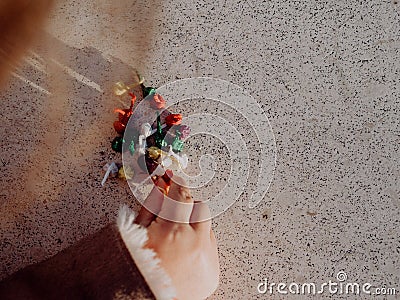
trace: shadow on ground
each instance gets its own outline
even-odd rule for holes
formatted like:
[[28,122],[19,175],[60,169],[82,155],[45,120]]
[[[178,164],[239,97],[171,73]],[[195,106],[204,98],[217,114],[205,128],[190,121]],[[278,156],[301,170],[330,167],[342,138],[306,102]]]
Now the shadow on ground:
[[[1,204],[0,259],[2,263],[0,279],[29,264],[45,259],[72,244],[77,240],[114,220],[119,207],[123,203],[128,203],[132,206],[137,206],[126,182],[117,180],[108,181],[103,189],[100,184],[103,174],[102,167],[107,162],[120,160],[120,156],[110,148],[110,143],[115,136],[112,124],[116,117],[112,110],[122,105],[112,93],[112,84],[119,80],[133,81],[133,69],[117,59],[104,58],[99,51],[92,48],[77,49],[68,46],[52,36],[45,34],[43,45],[32,50],[10,79],[8,84],[1,93],[2,144],[1,149]],[[130,99],[120,98],[128,104]]]

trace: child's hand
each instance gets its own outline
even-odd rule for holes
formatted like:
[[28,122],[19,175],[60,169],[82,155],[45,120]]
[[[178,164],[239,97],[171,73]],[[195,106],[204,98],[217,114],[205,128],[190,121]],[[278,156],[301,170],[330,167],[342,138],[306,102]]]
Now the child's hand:
[[[219,262],[215,237],[211,229],[210,211],[206,204],[193,201],[189,189],[185,187],[185,183],[181,178],[173,176],[167,197],[157,188],[153,189],[141,210],[135,222],[147,227],[149,238],[147,246],[155,251],[160,259],[162,266],[171,278],[176,289],[179,300],[190,299],[204,299],[210,295],[216,290],[219,280]],[[161,177],[156,184],[162,190],[166,190],[167,185]],[[149,211],[145,207],[149,208],[152,212],[157,213],[158,217]],[[197,222],[200,220],[208,221]]]

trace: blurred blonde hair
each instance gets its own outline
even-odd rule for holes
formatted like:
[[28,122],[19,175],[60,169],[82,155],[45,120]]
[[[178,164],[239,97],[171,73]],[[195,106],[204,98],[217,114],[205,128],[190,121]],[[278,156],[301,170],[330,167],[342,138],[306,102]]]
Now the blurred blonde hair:
[[0,84],[3,83],[7,76],[7,74],[12,68],[15,63],[23,54],[25,50],[29,47],[42,26],[44,21],[52,6],[53,0],[0,0],[0,35],[1,39],[0,46]]

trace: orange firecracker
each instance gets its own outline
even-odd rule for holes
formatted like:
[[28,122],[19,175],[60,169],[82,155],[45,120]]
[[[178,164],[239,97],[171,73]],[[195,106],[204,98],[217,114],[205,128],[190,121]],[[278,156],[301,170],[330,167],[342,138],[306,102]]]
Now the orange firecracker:
[[165,119],[165,121],[168,127],[169,126],[177,125],[181,124],[182,120],[182,115],[180,114],[169,114]]
[[129,119],[133,113],[133,107],[136,100],[136,96],[132,93],[128,94],[132,97],[131,99],[131,103],[130,108],[126,109],[115,109],[114,112],[118,113],[118,116],[119,120],[114,122],[114,128],[118,134],[123,134],[124,132]]

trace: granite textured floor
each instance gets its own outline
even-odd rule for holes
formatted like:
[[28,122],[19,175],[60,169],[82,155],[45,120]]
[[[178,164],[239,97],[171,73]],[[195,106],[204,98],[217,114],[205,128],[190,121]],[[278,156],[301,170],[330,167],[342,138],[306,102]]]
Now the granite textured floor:
[[[336,279],[337,272],[345,271],[348,282],[371,283],[373,287],[395,287],[397,296],[363,296],[359,299],[400,299],[400,57],[400,4],[397,0],[371,1],[210,1],[144,1],[59,1],[51,16],[48,33],[23,62],[1,94],[2,144],[1,149],[0,276],[4,277],[22,267],[50,256],[113,220],[121,202],[137,208],[128,186],[123,181],[109,181],[103,189],[99,183],[103,175],[102,167],[106,162],[120,158],[109,147],[114,135],[112,123],[116,117],[111,110],[119,105],[112,93],[113,82],[120,80],[129,81],[133,68],[139,70],[152,86],[160,86],[177,79],[206,76],[227,80],[244,88],[256,99],[268,117],[275,135],[277,154],[275,174],[269,190],[262,202],[253,209],[247,208],[250,187],[231,208],[212,221],[219,244],[222,274],[220,287],[210,299],[310,299],[309,295],[258,294],[257,285],[267,277],[270,282],[321,283]],[[250,155],[253,170],[261,159],[254,150]],[[225,157],[222,151],[213,154],[220,165]],[[354,295],[336,295],[334,299],[355,299]],[[314,298],[325,299],[334,296],[326,292]],[[196,108],[200,111],[209,104],[200,102]],[[222,118],[230,111],[220,110]],[[214,187],[202,194],[216,192]],[[242,122],[233,123],[240,129]]]

